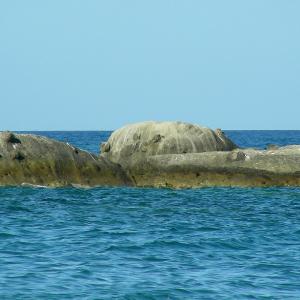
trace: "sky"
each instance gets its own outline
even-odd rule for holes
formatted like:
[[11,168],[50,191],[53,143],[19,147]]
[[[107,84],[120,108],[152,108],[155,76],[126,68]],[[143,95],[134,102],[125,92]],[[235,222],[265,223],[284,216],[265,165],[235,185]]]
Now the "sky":
[[0,1],[0,130],[114,130],[126,124],[148,120],[173,120],[195,123],[213,128],[232,129],[300,129],[300,0],[205,0],[108,0],[18,0]]

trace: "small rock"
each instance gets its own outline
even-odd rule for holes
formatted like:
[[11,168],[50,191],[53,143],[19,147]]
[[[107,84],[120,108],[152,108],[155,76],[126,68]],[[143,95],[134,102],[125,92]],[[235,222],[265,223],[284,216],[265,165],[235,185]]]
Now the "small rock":
[[21,143],[21,142],[12,132],[6,131],[7,132],[2,132],[2,135],[5,142],[8,143],[14,144]]
[[266,148],[266,150],[275,150],[279,149],[279,146],[274,144],[268,144]]
[[233,151],[229,154],[228,159],[230,161],[244,161],[246,158],[246,154],[244,152],[240,151]]
[[17,152],[14,156],[13,159],[20,161],[24,160],[25,158],[25,157],[21,152]]
[[154,136],[152,140],[154,143],[157,143],[161,141],[163,137],[164,138],[165,137],[159,134],[158,134]]
[[101,143],[100,149],[101,151],[101,153],[108,152],[110,151],[110,145],[107,141],[106,143]]
[[216,134],[220,136],[224,134],[225,133],[221,130],[223,129],[217,128],[215,131]]

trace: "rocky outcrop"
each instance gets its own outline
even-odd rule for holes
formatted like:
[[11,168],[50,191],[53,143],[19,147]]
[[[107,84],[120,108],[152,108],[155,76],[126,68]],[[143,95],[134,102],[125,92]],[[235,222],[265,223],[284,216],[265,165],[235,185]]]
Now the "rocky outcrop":
[[107,143],[102,144],[101,149],[102,156],[114,162],[126,167],[130,160],[143,159],[155,155],[181,154],[217,151],[229,151],[238,147],[225,136],[223,132],[219,129],[215,131],[205,127],[201,127],[197,125],[180,122],[144,122],[126,126],[113,132]]
[[124,127],[113,133],[106,144],[102,144],[102,154],[98,157],[86,151],[81,150],[71,145],[40,136],[7,132],[0,133],[0,185],[86,186],[122,186],[186,188],[193,187],[224,186],[300,186],[300,145],[280,147],[275,145],[268,145],[267,150],[245,149],[240,149],[224,135],[221,130],[213,130],[185,123],[175,122],[145,122]]
[[198,187],[221,186],[241,186],[250,187],[259,186],[300,186],[300,146],[298,145],[269,150],[260,151],[251,149],[247,150],[238,149],[233,151],[224,151],[197,153],[157,155],[150,156],[145,159],[131,161],[127,168],[128,173],[132,176],[136,186],[145,187],[166,187],[181,188]]
[[120,166],[109,161],[103,157],[99,157],[65,143],[59,142],[45,137],[26,134],[16,134],[9,132],[2,132],[0,135],[0,185],[26,185],[65,186],[69,185],[92,186],[110,186],[131,185],[132,183]]
[[168,187],[182,188],[187,187],[222,186],[300,186],[300,145],[281,147],[269,145],[267,150],[240,149],[218,129],[216,131],[195,125],[178,122],[144,122],[123,127],[112,134],[107,143],[103,144],[101,157],[107,158],[122,165],[137,186]]

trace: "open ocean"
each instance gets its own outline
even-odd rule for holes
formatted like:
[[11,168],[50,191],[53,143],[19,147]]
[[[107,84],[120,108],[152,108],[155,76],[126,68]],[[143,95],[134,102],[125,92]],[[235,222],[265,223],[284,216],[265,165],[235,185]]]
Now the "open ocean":
[[[53,299],[126,299],[130,300],[157,299],[168,300],[197,299],[300,299],[300,188],[212,188],[177,190],[170,189],[108,188],[79,189],[75,188],[2,188],[0,194],[0,300]],[[268,144],[300,144],[300,131],[225,131],[239,146],[264,148]],[[101,141],[106,141],[111,132],[38,132],[40,134],[71,143],[81,148],[97,153]]]

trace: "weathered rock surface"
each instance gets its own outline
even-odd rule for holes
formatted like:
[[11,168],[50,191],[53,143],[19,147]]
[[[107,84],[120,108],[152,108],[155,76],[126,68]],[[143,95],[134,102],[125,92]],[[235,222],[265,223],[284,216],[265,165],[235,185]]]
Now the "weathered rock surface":
[[281,147],[270,145],[266,150],[244,149],[238,149],[236,145],[225,136],[221,130],[214,131],[210,129],[190,124],[178,122],[145,122],[126,126],[114,132],[106,143],[102,145],[101,157],[105,157],[114,162],[121,164],[137,186],[168,187],[182,188],[187,187],[226,186],[300,186],[300,145]]
[[208,128],[181,122],[143,122],[125,126],[113,132],[107,143],[102,144],[101,149],[102,157],[105,157],[112,161],[120,164],[125,167],[131,159],[144,158],[155,155],[177,154],[188,153],[195,153],[215,151],[229,151],[238,147],[232,141],[228,139],[220,129],[214,131]]
[[0,185],[27,185],[60,186],[76,185],[83,186],[113,186],[132,185],[142,187],[172,187],[177,188],[219,186],[300,186],[300,145],[295,145],[282,147],[271,145],[266,150],[246,149],[240,149],[219,130],[215,131],[195,125],[177,122],[164,122],[160,123],[147,122],[124,127],[113,133],[108,142],[103,145],[100,157],[67,144],[40,136],[7,132],[0,133]]
[[59,142],[45,137],[26,134],[14,134],[10,132],[2,132],[0,135],[0,185],[18,185],[27,184],[51,186],[65,186],[70,185],[93,186],[110,186],[131,185],[132,183],[120,166],[109,161],[102,157],[99,158],[94,155],[82,150],[76,148],[66,143]]
[[134,180],[137,186],[168,187],[182,188],[193,187],[224,186],[300,186],[300,145],[288,146],[272,150],[268,150],[238,149],[231,151],[223,151],[196,153],[180,154],[158,155],[150,156],[145,159],[137,160],[132,160],[126,168]]

